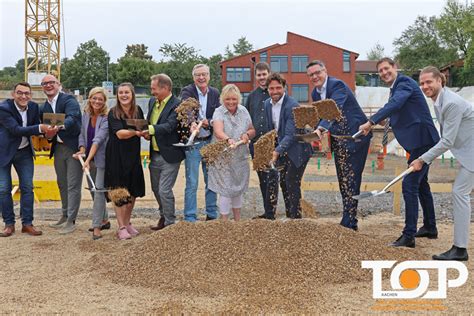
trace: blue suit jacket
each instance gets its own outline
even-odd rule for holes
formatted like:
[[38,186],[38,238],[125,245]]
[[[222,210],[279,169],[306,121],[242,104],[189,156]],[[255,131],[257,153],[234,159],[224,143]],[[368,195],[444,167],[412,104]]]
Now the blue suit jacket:
[[30,102],[28,104],[27,117],[27,126],[23,128],[23,124],[21,116],[15,106],[13,99],[8,99],[0,102],[0,167],[6,166],[13,158],[21,143],[22,137],[27,136],[29,140],[32,157],[34,153],[31,140],[31,136],[40,134],[39,128],[40,120],[38,103]]
[[[177,114],[175,111],[176,107],[180,104],[180,100],[173,95],[166,104],[159,117],[157,123],[153,125],[155,133],[152,137],[154,137],[159,148],[159,151],[167,163],[179,163],[185,158],[185,154],[182,149],[172,145],[176,143],[179,143],[180,139],[177,129],[178,122],[177,119]],[[150,122],[151,115],[157,99],[153,96],[149,101],[147,119]],[[150,139],[150,154],[153,150],[152,143]]]
[[[59,93],[58,98],[56,104],[56,113],[65,113],[65,129],[58,132],[58,134],[62,141],[75,152],[78,150],[78,138],[81,131],[81,114],[80,107],[77,101],[74,96],[63,93]],[[52,108],[48,101],[46,101],[41,109],[41,120],[43,113],[54,113]],[[57,142],[57,138],[56,135],[53,139],[51,148],[50,157],[52,157],[54,153]]]
[[[306,143],[301,143],[296,140],[294,136],[296,132],[296,129],[292,109],[299,106],[298,102],[293,98],[285,94],[281,109],[277,134],[278,134],[278,144],[275,149],[279,154],[281,156],[287,154],[290,160],[294,163],[296,167],[300,167],[304,163],[308,161],[311,155],[312,151],[310,144]],[[271,99],[267,99],[264,104],[267,121],[271,131],[275,128],[273,124]]]
[[388,117],[390,118],[390,125],[397,140],[404,149],[408,151],[419,148],[436,144],[440,140],[439,135],[434,125],[426,100],[417,83],[411,78],[399,73],[392,89],[391,95],[387,103],[375,114],[371,117],[371,121],[377,123]]
[[[332,135],[352,135],[358,132],[359,126],[367,122],[367,118],[357,101],[352,91],[343,81],[333,77],[328,77],[326,88],[326,99],[331,99],[335,101],[342,114],[342,119],[338,121],[333,121],[321,120],[319,125],[329,130]],[[348,148],[351,152],[354,152],[366,142],[369,142],[372,135],[371,133],[366,136],[360,138],[362,142],[347,141],[346,144]],[[321,101],[321,96],[315,88],[312,92],[312,97],[313,101]]]

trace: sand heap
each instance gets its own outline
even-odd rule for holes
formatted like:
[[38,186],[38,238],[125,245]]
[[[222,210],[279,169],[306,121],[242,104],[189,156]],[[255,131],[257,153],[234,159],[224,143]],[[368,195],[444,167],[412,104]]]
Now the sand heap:
[[372,280],[371,271],[361,269],[361,260],[399,260],[416,259],[415,249],[396,249],[388,247],[385,243],[337,225],[321,224],[314,220],[305,220],[275,221],[258,220],[237,222],[226,222],[218,221],[195,223],[180,222],[150,236],[138,244],[127,245],[122,252],[115,255],[113,261],[96,254],[92,259],[97,269],[109,279],[116,283],[135,286],[153,287],[164,293],[183,295],[190,299],[194,297],[224,297],[248,307],[265,302],[266,308],[291,311],[301,310],[303,302],[314,302],[315,295],[328,285]]

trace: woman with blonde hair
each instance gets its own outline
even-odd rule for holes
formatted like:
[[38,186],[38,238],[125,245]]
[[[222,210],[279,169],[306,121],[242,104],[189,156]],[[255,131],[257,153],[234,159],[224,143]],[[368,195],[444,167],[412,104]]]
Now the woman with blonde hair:
[[[84,163],[83,170],[89,170],[96,187],[99,188],[104,188],[105,160],[105,149],[109,138],[108,131],[108,121],[107,117],[108,111],[107,102],[108,98],[105,89],[101,87],[96,87],[90,90],[89,95],[82,119],[81,131],[79,137],[79,151],[75,154],[75,158],[79,160],[79,155],[86,157]],[[106,209],[106,199],[104,193],[98,192],[91,192],[93,200],[92,230],[92,237],[94,241],[102,237],[101,230],[110,228],[110,223],[108,219],[108,213]],[[92,187],[90,182],[88,187]]]
[[143,111],[136,104],[135,94],[133,85],[129,83],[121,83],[117,90],[117,102],[115,107],[111,108],[108,115],[109,131],[109,141],[106,148],[106,162],[105,185],[109,189],[122,188],[127,189],[131,196],[131,202],[121,206],[115,205],[116,216],[119,228],[117,235],[120,240],[129,239],[139,233],[132,225],[130,220],[136,197],[143,197],[145,194],[145,185],[140,153],[140,137],[145,137],[145,132],[132,129],[133,127],[127,125],[126,119],[144,119]]
[[219,195],[219,210],[223,220],[227,220],[232,209],[234,221],[240,220],[240,211],[242,204],[243,193],[248,189],[250,171],[249,164],[249,149],[247,143],[254,137],[256,133],[252,123],[250,115],[246,108],[241,105],[241,95],[238,87],[233,84],[228,84],[222,90],[220,97],[221,106],[215,110],[213,117],[213,131],[212,142],[226,140],[230,146],[241,140],[246,144],[232,149],[230,163],[220,164],[216,164],[209,166],[209,189],[215,192]]

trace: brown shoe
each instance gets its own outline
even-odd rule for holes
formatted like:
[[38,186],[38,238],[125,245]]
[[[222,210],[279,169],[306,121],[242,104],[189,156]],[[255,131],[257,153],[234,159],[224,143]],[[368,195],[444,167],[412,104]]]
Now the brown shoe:
[[164,217],[161,217],[159,220],[157,225],[155,226],[151,226],[150,229],[155,231],[163,229],[165,226],[165,221]]
[[25,225],[27,226],[22,226],[22,233],[27,233],[32,236],[37,236],[42,235],[42,231],[38,230],[32,225]]
[[10,237],[15,231],[15,226],[11,225],[7,226],[5,226],[4,230],[1,234],[0,232],[0,237]]

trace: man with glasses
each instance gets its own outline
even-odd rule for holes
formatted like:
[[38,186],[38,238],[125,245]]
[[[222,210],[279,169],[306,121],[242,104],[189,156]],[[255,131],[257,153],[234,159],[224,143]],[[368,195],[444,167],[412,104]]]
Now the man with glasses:
[[15,231],[15,215],[13,210],[11,168],[12,164],[18,175],[21,195],[20,202],[20,211],[22,222],[22,233],[26,233],[32,236],[37,236],[42,235],[42,231],[36,229],[33,225],[33,208],[34,202],[33,183],[34,165],[33,161],[34,151],[30,136],[48,132],[48,125],[40,124],[39,108],[37,104],[31,101],[32,96],[30,84],[23,82],[15,84],[12,94],[13,99],[8,99],[0,103],[0,142],[3,146],[0,146],[0,205],[5,226],[4,231],[0,233],[0,237],[10,237]]
[[62,217],[54,224],[49,225],[54,228],[60,228],[59,234],[66,234],[71,233],[76,229],[75,222],[80,205],[81,199],[82,169],[80,162],[72,157],[78,150],[78,139],[81,127],[81,116],[80,107],[74,96],[59,92],[61,85],[57,78],[52,75],[46,75],[41,82],[42,87],[47,99],[42,108],[42,113],[65,113],[64,128],[56,128],[51,132],[49,132],[45,135],[52,140],[52,144],[50,153],[50,157],[54,156],[54,165],[62,203]]
[[184,217],[186,221],[195,222],[197,219],[197,194],[199,170],[199,166],[201,163],[203,172],[205,184],[205,202],[206,220],[211,220],[216,219],[218,214],[216,193],[208,189],[208,180],[207,167],[200,154],[200,149],[204,146],[210,143],[212,132],[212,117],[216,108],[220,106],[219,97],[220,95],[218,89],[209,86],[210,75],[210,71],[208,66],[204,64],[198,64],[193,67],[192,74],[194,83],[187,86],[182,89],[180,96],[183,101],[191,97],[199,101],[200,106],[199,113],[199,120],[203,122],[202,126],[195,140],[200,143],[186,150],[185,169],[186,182],[184,208]]
[[366,133],[368,134],[355,140],[350,136],[357,132],[361,124],[367,122],[367,118],[358,103],[353,93],[347,85],[342,81],[333,77],[328,76],[326,66],[322,61],[316,60],[307,65],[307,74],[314,86],[312,93],[312,97],[313,101],[318,101],[326,99],[330,99],[334,100],[342,114],[342,118],[338,120],[326,121],[328,120],[321,120],[315,132],[321,137],[322,131],[329,131],[331,136],[331,149],[334,153],[334,159],[343,205],[343,214],[340,225],[358,231],[357,208],[359,202],[351,197],[360,193],[361,182],[370,143],[371,133]]

